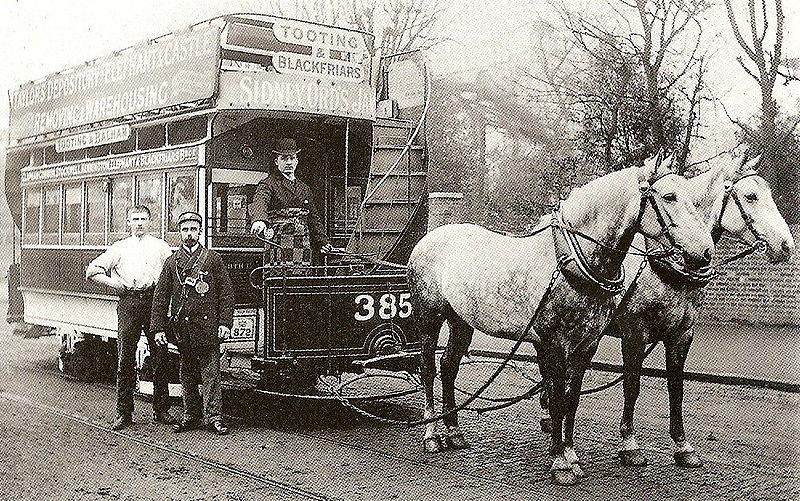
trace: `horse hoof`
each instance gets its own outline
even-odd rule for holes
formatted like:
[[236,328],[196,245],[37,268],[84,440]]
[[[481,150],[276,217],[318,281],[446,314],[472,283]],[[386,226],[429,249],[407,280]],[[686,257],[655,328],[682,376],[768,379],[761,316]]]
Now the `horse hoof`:
[[545,417],[547,418],[540,418],[540,427],[542,432],[545,433],[551,433],[552,431],[552,422],[550,417]]
[[580,479],[585,478],[586,474],[585,473],[582,469],[579,463],[573,463],[572,466],[572,471],[575,476],[580,480]]
[[580,482],[580,478],[575,474],[574,465],[572,469],[564,470],[551,470],[551,483],[555,485],[565,486],[569,486],[576,485]]
[[445,437],[446,446],[452,449],[466,449],[471,447],[470,443],[465,439],[463,433],[457,433],[459,434],[449,435]]
[[694,451],[682,451],[680,452],[675,452],[674,455],[675,464],[680,467],[687,468],[695,468],[702,467],[703,463],[698,454]]
[[643,453],[641,449],[635,449],[631,450],[625,450],[619,451],[619,457],[622,465],[625,466],[638,467],[642,467],[647,465],[647,457]]
[[423,439],[423,446],[424,452],[429,453],[438,453],[444,451],[438,436]]

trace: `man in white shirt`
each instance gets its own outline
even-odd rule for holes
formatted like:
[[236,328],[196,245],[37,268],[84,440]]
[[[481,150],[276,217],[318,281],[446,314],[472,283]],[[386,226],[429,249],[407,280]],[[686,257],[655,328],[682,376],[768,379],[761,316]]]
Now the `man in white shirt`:
[[118,358],[117,377],[117,416],[111,428],[118,431],[132,423],[133,399],[135,384],[135,357],[138,341],[143,330],[147,337],[153,370],[153,399],[154,421],[172,425],[177,421],[169,412],[168,375],[166,368],[168,352],[166,346],[157,344],[149,328],[153,292],[165,260],[172,254],[172,249],[165,241],[149,234],[151,213],[147,206],[137,205],[128,209],[127,220],[132,235],[117,242],[90,263],[86,270],[86,278],[113,288],[119,296],[117,311],[118,316],[117,343]]

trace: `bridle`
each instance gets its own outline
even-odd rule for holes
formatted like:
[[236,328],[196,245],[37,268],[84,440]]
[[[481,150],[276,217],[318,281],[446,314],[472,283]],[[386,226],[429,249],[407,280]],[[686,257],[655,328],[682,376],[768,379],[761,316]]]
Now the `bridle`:
[[[639,187],[641,196],[640,207],[635,226],[638,232],[648,238],[657,239],[663,235],[669,243],[672,248],[656,253],[656,257],[672,254],[684,249],[677,241],[671,229],[676,226],[673,219],[667,211],[663,210],[657,199],[656,192],[653,188],[656,182],[665,177],[671,175],[679,175],[672,172],[667,173],[645,182],[640,183]],[[648,204],[652,207],[658,222],[661,227],[661,231],[655,236],[647,235],[643,230],[641,223]]]
[[722,205],[719,215],[711,233],[713,241],[717,242],[725,230],[722,225],[722,221],[728,204],[731,198],[737,207],[744,223],[746,227],[754,237],[756,241],[751,245],[755,248],[766,246],[766,239],[754,226],[755,219],[746,211],[741,201],[735,188],[736,183],[746,178],[759,175],[755,170],[749,170],[729,181],[725,183]]
[[[577,238],[581,237],[609,250],[624,254],[628,254],[615,247],[611,247],[590,236],[577,231],[569,227],[558,210],[553,213],[551,225],[553,229],[553,236],[556,243],[558,267],[564,275],[576,279],[590,290],[600,294],[608,294],[615,295],[620,293],[625,289],[624,282],[625,273],[622,265],[617,276],[612,278],[603,277],[593,269],[581,248]],[[672,248],[658,252],[646,252],[647,256],[666,256],[683,249],[673,235],[671,228],[675,227],[675,223],[670,215],[662,209],[656,198],[653,185],[665,176],[676,173],[669,172],[660,176],[643,181],[639,184],[640,196],[639,210],[633,227],[634,231],[642,232],[641,224],[648,205],[652,207],[662,231],[655,238],[664,235]],[[561,230],[560,235],[557,229]]]

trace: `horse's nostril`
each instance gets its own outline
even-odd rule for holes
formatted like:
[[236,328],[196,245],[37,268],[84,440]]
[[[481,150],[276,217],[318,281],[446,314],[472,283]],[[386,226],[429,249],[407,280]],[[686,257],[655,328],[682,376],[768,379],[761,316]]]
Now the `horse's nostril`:
[[702,255],[693,254],[688,252],[683,253],[684,264],[690,268],[696,269],[703,268],[709,265],[712,258],[712,251],[708,248],[702,252]]
[[792,247],[790,245],[788,241],[783,241],[781,246],[782,250],[785,255],[791,255],[792,251]]

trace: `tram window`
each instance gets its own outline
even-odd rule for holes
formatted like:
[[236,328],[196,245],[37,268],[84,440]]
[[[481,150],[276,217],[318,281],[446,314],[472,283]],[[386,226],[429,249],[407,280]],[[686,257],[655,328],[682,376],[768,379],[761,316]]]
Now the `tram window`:
[[132,133],[127,140],[111,144],[111,154],[117,154],[126,153],[134,151],[136,144],[136,135]]
[[110,151],[110,146],[106,144],[107,145],[101,145],[87,148],[87,154],[88,158],[96,158],[101,157],[108,156]]
[[150,231],[155,235],[160,236],[162,231],[161,215],[162,213],[162,177],[160,173],[155,175],[137,176],[137,204],[144,205],[150,209],[151,215]]
[[64,153],[64,160],[69,162],[70,161],[77,161],[82,160],[86,158],[86,148],[76,150],[68,151]]
[[44,164],[52,164],[62,162],[64,158],[63,154],[57,152],[54,145],[51,145],[44,148]]
[[104,180],[86,182],[86,230],[84,239],[84,243],[88,245],[101,245],[105,243],[106,198],[106,180]]
[[184,212],[190,210],[196,210],[197,206],[196,199],[195,177],[193,172],[183,172],[181,173],[172,173],[168,174],[168,196],[167,241],[173,245],[179,245],[180,239],[177,221],[179,216]]
[[248,219],[248,207],[252,202],[258,182],[265,177],[265,173],[258,171],[230,170],[225,169],[215,169],[212,173],[212,186],[213,212],[208,226],[216,246],[243,247],[258,247],[261,243],[249,235],[250,223]]
[[198,141],[205,138],[207,130],[207,116],[201,116],[175,122],[168,125],[168,141],[170,145],[175,145],[188,143]]
[[42,201],[40,188],[28,188],[26,191],[26,197],[25,220],[23,242],[26,244],[39,244],[40,215],[41,203]]
[[61,189],[59,185],[54,187],[48,187],[43,189],[43,207],[42,230],[42,244],[58,244],[59,223],[60,201]]
[[138,150],[147,150],[159,148],[165,146],[166,142],[165,126],[162,124],[140,128],[137,132],[138,138]]
[[127,225],[127,210],[132,204],[132,178],[127,176],[113,179],[111,183],[111,209],[109,243],[112,243],[129,235],[129,231]]
[[66,185],[64,189],[64,217],[62,241],[63,244],[80,244],[80,235],[82,212],[82,187],[79,183],[74,185]]

